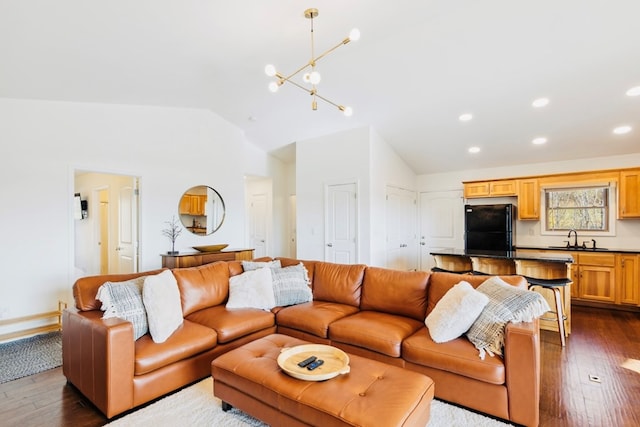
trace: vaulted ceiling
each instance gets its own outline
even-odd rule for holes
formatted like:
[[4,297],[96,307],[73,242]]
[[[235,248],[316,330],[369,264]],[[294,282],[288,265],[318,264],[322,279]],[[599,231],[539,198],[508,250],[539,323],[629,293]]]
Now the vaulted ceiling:
[[[636,0],[558,0],[518,1],[509,0],[405,1],[324,0],[320,1],[264,0],[223,1],[217,0],[0,0],[0,97],[210,109],[244,130],[249,140],[268,151],[279,152],[297,141],[370,124],[418,174],[605,156],[640,152],[640,96],[626,96],[627,90],[640,85],[640,2]],[[361,30],[361,40],[344,45],[317,63],[323,78],[317,91],[332,101],[353,107],[354,116],[347,118],[329,104],[319,101],[317,111],[312,111],[310,95],[287,83],[275,94],[266,89],[270,80],[263,72],[265,64],[272,63],[286,75],[310,60],[309,22],[302,14],[310,6],[320,10],[314,24],[316,54],[343,40],[354,26]],[[619,136],[611,132],[619,125],[631,126],[631,132]],[[534,108],[531,103],[542,96],[550,99],[546,107]],[[546,137],[546,144],[532,145],[535,137]],[[474,116],[467,122],[458,120],[464,112]],[[474,146],[481,150],[473,155],[467,150]]]

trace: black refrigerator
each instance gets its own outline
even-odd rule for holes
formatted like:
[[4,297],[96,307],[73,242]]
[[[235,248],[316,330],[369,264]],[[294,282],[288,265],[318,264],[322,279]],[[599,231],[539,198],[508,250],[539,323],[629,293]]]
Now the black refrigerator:
[[496,205],[465,205],[465,250],[470,251],[512,251],[514,242],[515,214],[515,206],[511,204],[498,204]]

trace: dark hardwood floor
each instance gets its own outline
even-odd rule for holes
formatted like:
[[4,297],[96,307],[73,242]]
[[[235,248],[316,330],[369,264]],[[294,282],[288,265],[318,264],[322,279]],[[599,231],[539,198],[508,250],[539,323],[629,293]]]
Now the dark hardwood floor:
[[[564,350],[560,345],[557,333],[542,330],[542,364],[540,418],[542,427],[569,426],[640,426],[640,314],[636,313],[584,307],[572,307],[572,333]],[[81,396],[72,385],[67,385],[61,367],[48,371],[0,385],[0,425],[25,427],[40,426],[62,426],[85,427],[102,426],[107,422],[106,418]],[[590,375],[598,377],[600,382],[590,381]]]

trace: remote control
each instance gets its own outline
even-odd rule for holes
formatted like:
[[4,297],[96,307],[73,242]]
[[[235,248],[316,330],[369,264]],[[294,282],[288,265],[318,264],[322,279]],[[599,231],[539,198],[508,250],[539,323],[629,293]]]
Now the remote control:
[[325,362],[321,359],[318,359],[316,360],[307,366],[307,369],[311,371],[322,365]]
[[303,368],[306,367],[317,359],[317,357],[315,356],[311,356],[306,359],[298,363],[298,366]]

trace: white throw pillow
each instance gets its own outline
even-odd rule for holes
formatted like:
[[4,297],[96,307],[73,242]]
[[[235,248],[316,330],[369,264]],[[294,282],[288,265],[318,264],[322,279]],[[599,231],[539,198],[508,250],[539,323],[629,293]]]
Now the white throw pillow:
[[230,309],[237,308],[256,308],[268,311],[275,307],[275,300],[272,283],[272,273],[271,268],[266,267],[244,272],[244,273],[229,278],[229,296],[226,308]]
[[426,318],[425,323],[433,340],[437,343],[441,343],[453,340],[459,337],[469,330],[489,301],[487,296],[477,291],[467,281],[461,281],[446,292]]
[[173,274],[170,270],[166,270],[156,275],[148,276],[145,279],[143,289],[143,299],[147,313],[150,334],[155,343],[161,343],[167,340],[183,323],[183,316],[179,289],[175,278]]
[[145,278],[141,277],[121,282],[105,282],[98,290],[96,299],[102,302],[101,309],[104,313],[102,319],[114,318],[117,317],[128,321],[132,323],[134,330],[134,340],[137,340],[148,332],[147,314],[144,305],[142,297],[142,288]]

